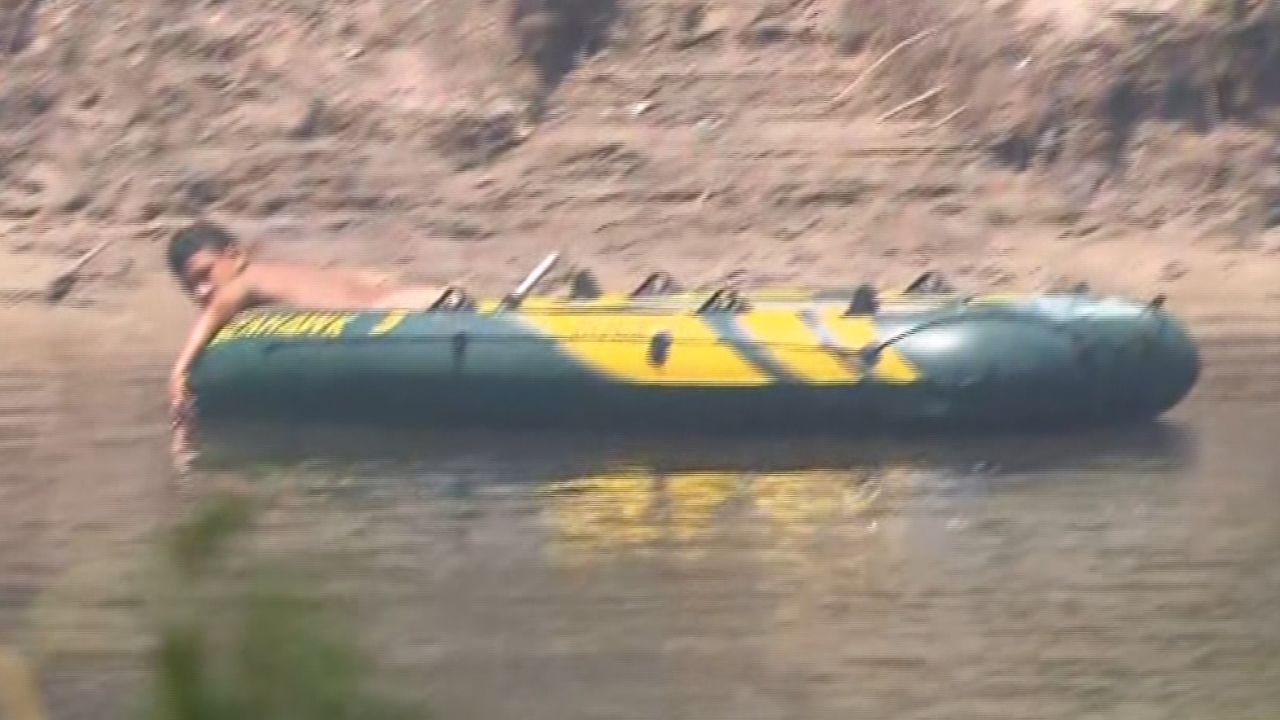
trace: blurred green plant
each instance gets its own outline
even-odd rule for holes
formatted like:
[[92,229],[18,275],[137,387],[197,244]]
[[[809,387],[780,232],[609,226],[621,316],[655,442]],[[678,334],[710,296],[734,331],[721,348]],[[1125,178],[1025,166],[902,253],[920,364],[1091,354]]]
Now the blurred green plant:
[[357,644],[335,603],[320,602],[316,582],[295,564],[265,557],[244,541],[255,514],[250,500],[224,495],[203,503],[188,520],[176,527],[163,547],[160,582],[155,597],[156,644],[152,655],[152,683],[143,712],[148,720],[327,720],[331,719],[392,720],[427,717],[425,710],[412,703],[393,700],[376,688],[370,662],[357,649]]

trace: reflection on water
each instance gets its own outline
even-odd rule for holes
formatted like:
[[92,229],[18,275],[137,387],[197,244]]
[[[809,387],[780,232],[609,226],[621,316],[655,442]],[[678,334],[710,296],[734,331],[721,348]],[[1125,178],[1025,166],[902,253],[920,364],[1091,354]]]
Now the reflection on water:
[[441,717],[537,720],[692,718],[843,720],[853,717],[952,718],[1270,718],[1280,711],[1280,627],[1273,612],[1280,593],[1280,461],[1274,447],[1280,413],[1236,408],[1186,421],[1054,436],[887,438],[747,438],[703,440],[629,436],[428,434],[408,429],[235,427],[206,429],[206,468],[290,489],[294,499],[275,510],[262,535],[275,544],[348,550],[370,560],[337,580],[370,610],[369,636],[392,666],[418,681]]
[[1147,423],[1060,434],[943,434],[923,436],[833,435],[691,437],[665,434],[439,432],[411,428],[332,425],[290,426],[262,424],[215,425],[203,428],[201,466],[212,470],[256,466],[297,467],[356,467],[375,472],[379,468],[485,472],[511,482],[547,481],[605,466],[634,466],[657,470],[665,469],[758,472],[795,469],[838,469],[900,465],[942,471],[998,470],[1004,472],[1098,468],[1110,464],[1117,468],[1176,468],[1188,464],[1193,446],[1186,427],[1177,424]]
[[697,472],[658,475],[642,469],[550,483],[543,492],[555,544],[551,552],[578,550],[598,551],[616,548],[705,543],[714,537],[716,526],[734,517],[749,517],[781,542],[818,532],[822,528],[867,514],[884,486],[885,477],[857,472],[825,469],[766,474]]
[[751,528],[752,542],[779,546],[836,531],[866,535],[877,533],[876,504],[892,494],[908,495],[914,475],[982,478],[1003,474],[1122,470],[1131,472],[1178,469],[1188,462],[1189,446],[1183,429],[1155,423],[1069,435],[973,436],[943,435],[907,441],[882,437],[736,437],[692,439],[660,435],[506,434],[443,434],[405,428],[234,426],[205,431],[205,465],[210,468],[250,468],[287,476],[304,475],[312,490],[333,496],[427,488],[457,500],[486,489],[514,485],[525,489],[550,531],[544,551],[563,562],[607,551],[691,548],[713,542],[745,542],[730,535],[738,529]]
[[1225,416],[1199,425],[1157,424],[1056,436],[889,438],[750,438],[702,440],[625,436],[445,436],[390,430],[241,428],[210,440],[213,467],[258,466],[305,483],[312,496],[360,515],[358,541],[378,552],[371,579],[392,654],[427,679],[441,711],[468,717],[570,718],[1127,717],[1223,717],[1222,708],[1274,710],[1280,697],[1273,604],[1280,590],[1280,538],[1255,497],[1274,455],[1262,427],[1280,428],[1280,419]]

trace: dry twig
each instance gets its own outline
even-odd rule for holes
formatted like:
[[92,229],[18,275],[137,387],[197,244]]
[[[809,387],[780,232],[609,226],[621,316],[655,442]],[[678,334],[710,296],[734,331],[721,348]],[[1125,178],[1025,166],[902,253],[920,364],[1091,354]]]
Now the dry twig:
[[86,253],[75,261],[64,271],[51,281],[46,291],[46,298],[51,302],[58,302],[71,290],[79,276],[80,270],[91,260],[110,244],[111,240],[107,239],[100,242]]
[[950,113],[932,124],[931,128],[936,129],[943,126],[967,110],[968,110],[968,104],[963,104]]
[[876,123],[885,122],[901,112],[925,101],[939,94],[945,89],[946,85],[938,85],[923,93],[895,107],[876,118]]
[[832,105],[837,105],[843,102],[847,96],[867,79],[881,66],[899,52],[909,46],[935,33],[939,29],[935,27],[927,29],[901,41],[888,51],[864,71],[831,100]]

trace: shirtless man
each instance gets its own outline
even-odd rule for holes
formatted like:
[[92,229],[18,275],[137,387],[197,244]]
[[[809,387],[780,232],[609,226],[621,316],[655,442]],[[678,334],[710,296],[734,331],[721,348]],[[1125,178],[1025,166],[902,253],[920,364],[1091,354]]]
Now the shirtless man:
[[242,245],[225,229],[213,224],[197,223],[174,233],[168,245],[168,263],[178,282],[203,310],[177,360],[170,376],[169,393],[176,431],[175,448],[185,447],[190,405],[187,380],[189,371],[205,346],[226,323],[242,310],[263,305],[277,305],[302,309],[378,309],[427,308],[440,296],[444,288],[398,285],[388,276],[355,270],[327,269],[311,266],[251,261]]

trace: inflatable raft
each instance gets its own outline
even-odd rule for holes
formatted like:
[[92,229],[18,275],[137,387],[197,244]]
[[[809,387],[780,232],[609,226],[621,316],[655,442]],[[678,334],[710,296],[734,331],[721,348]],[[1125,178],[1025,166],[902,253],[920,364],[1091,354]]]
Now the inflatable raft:
[[634,427],[657,429],[736,430],[748,428],[837,430],[861,425],[1026,426],[1140,420],[1158,416],[1184,399],[1199,375],[1198,352],[1184,326],[1164,309],[1162,298],[1146,303],[1086,294],[961,296],[924,278],[904,292],[883,296],[866,286],[850,291],[687,292],[651,279],[631,294],[615,295],[576,291],[571,298],[528,296],[526,287],[505,298],[478,301],[451,290],[429,309],[386,311],[251,311],[236,318],[210,342],[192,372],[191,383],[202,415],[407,421],[448,425]]

